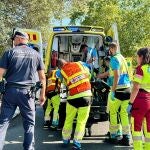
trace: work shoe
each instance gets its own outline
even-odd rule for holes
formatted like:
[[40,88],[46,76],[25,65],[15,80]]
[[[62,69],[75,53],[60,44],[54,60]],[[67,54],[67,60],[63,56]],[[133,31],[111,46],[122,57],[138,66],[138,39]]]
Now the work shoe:
[[70,142],[70,140],[63,140],[62,146],[60,147],[65,148],[67,148],[69,146]]
[[123,135],[123,138],[117,142],[119,143],[119,144],[123,146],[130,146],[131,145],[130,140],[130,136],[128,135]]
[[51,121],[47,120],[44,122],[44,126],[43,127],[45,128],[49,128],[50,126],[50,122]]
[[81,143],[79,141],[75,140],[74,139],[73,144],[72,150],[81,150],[82,148],[81,147]]

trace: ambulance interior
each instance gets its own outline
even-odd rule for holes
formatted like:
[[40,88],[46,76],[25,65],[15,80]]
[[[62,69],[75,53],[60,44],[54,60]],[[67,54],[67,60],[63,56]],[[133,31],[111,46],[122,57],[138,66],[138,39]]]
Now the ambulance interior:
[[[85,34],[58,34],[54,36],[52,47],[52,53],[51,68],[56,68],[56,62],[57,58],[62,58],[68,61],[82,61],[83,57],[83,51],[81,50],[81,46],[82,44],[86,44],[89,48],[96,48],[98,54],[99,60],[100,71],[104,73],[105,67],[103,67],[104,62],[103,59],[107,54],[108,51],[106,49],[104,45],[104,39],[101,35]],[[108,118],[106,112],[107,97],[108,89],[107,91],[105,87],[104,89],[102,85],[100,85],[100,86],[96,92],[95,93],[97,94],[93,96],[93,101],[91,109],[91,113],[90,119],[91,118],[95,121],[94,119],[97,118],[95,119],[106,121]],[[60,96],[62,102],[66,97],[67,93],[62,91],[66,91],[66,86],[62,87],[64,85],[61,85],[61,93]],[[100,90],[103,89],[105,90]]]
[[54,68],[55,68],[56,63],[55,62],[56,58],[62,58],[68,61],[82,61],[83,59],[83,54],[84,54],[81,48],[81,45],[85,44],[90,48],[96,48],[98,53],[99,59],[99,63],[101,63],[101,58],[103,58],[106,54],[107,53],[104,49],[104,45],[103,38],[101,35],[85,34],[58,34],[54,36],[52,48],[52,61],[51,67]]

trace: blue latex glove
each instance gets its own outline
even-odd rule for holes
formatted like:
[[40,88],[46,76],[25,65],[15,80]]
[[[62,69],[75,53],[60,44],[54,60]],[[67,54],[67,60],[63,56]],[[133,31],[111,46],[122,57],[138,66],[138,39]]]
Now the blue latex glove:
[[131,114],[132,106],[132,104],[129,104],[127,108],[128,115],[129,114]]
[[115,92],[111,92],[110,95],[111,93],[111,100],[114,101],[115,99]]

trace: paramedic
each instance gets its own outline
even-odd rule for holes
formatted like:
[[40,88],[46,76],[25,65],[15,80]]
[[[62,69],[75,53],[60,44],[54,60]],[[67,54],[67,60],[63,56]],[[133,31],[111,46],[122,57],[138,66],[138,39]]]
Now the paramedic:
[[[150,148],[150,47],[145,47],[147,48],[142,48],[138,50],[137,54],[137,58],[138,66],[137,66],[133,80],[133,86],[131,94],[130,99],[129,105],[127,110],[130,114],[130,109],[131,111],[131,121],[132,129],[133,146],[135,150],[144,150],[142,149],[149,150]],[[143,148],[143,143],[142,139],[143,135],[144,135],[145,140],[144,146]],[[142,128],[144,132],[144,134],[143,133],[142,133]]]
[[60,90],[60,81],[57,75],[57,73],[61,70],[54,69],[56,70],[52,70],[49,74],[48,81],[47,79],[46,95],[48,99],[47,105],[44,118],[45,122],[44,127],[49,127],[50,125],[50,114],[53,108],[53,113],[52,122],[51,129],[56,129],[58,127],[59,121],[59,116],[58,114],[60,102],[59,92]]
[[[110,138],[105,142],[115,143],[113,144],[118,144],[118,143],[122,145],[129,146],[130,144],[130,130],[129,123],[128,114],[126,110],[127,109],[130,96],[130,81],[128,73],[128,68],[127,63],[124,57],[117,51],[118,47],[116,43],[112,42],[113,43],[109,44],[109,52],[111,56],[110,62],[109,75],[109,83],[111,87],[111,90],[108,96],[109,105],[110,119],[110,124],[109,128],[110,134]],[[118,135],[117,132],[120,127],[119,122],[117,117],[118,115],[118,110],[120,106],[119,116],[120,114],[120,120],[122,127],[122,139],[118,139]]]
[[92,91],[91,93],[90,75],[89,68],[85,66],[82,62],[66,62],[65,60],[61,59],[60,58],[57,62],[57,65],[60,70],[61,68],[61,74],[64,79],[68,89],[68,93],[66,111],[66,118],[64,126],[62,131],[63,141],[63,147],[67,147],[69,145],[72,132],[72,127],[74,119],[76,116],[76,112],[77,114],[77,120],[76,125],[73,142],[73,149],[81,150],[81,145],[80,141],[81,141],[84,135],[85,127],[87,120],[89,116],[91,101]]

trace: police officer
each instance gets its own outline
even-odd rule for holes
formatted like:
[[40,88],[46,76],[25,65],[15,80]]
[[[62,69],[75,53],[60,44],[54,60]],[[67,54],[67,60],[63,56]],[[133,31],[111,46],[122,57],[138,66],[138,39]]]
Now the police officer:
[[35,83],[37,79],[35,78],[38,72],[39,80],[42,82],[43,86],[41,90],[39,100],[40,100],[40,104],[43,105],[45,101],[45,82],[44,65],[40,56],[39,53],[34,50],[27,45],[28,40],[28,36],[27,33],[20,31],[16,31],[13,37],[15,48],[9,49],[11,50],[6,51],[2,57],[0,64],[0,78],[1,80],[3,76],[5,73],[6,86],[6,90],[3,96],[1,109],[0,120],[0,150],[2,150],[4,143],[6,132],[9,125],[9,123],[15,111],[17,106],[19,107],[23,122],[24,133],[24,137],[23,146],[24,150],[34,150],[34,138],[35,116],[35,106],[34,97],[30,91],[31,88]]
[[63,141],[63,146],[66,147],[69,145],[72,131],[72,127],[75,116],[76,118],[76,113],[77,115],[76,127],[75,130],[73,144],[73,149],[78,150],[82,149],[81,148],[81,144],[80,142],[82,139],[84,134],[85,128],[86,123],[89,116],[91,100],[92,93],[91,91],[90,76],[89,69],[86,67],[80,62],[66,62],[65,60],[61,59],[57,61],[58,68],[59,67],[61,70],[61,74],[64,79],[68,89],[68,93],[66,111],[66,118],[64,126],[62,131]]
[[[138,66],[137,66],[133,80],[133,86],[130,99],[129,105],[127,111],[130,113],[131,110],[131,120],[133,143],[134,150],[149,150],[150,148],[150,47],[146,47],[138,50],[137,54],[137,58]],[[143,135],[144,135],[144,139],[145,143],[143,147]],[[144,134],[142,132],[143,129],[144,133]]]
[[[127,111],[126,111],[128,104],[130,96],[130,81],[128,73],[128,68],[127,63],[125,59],[117,50],[117,48],[118,48],[116,43],[111,43],[109,46],[109,52],[111,56],[110,62],[109,77],[109,85],[111,86],[111,90],[108,96],[109,105],[110,119],[110,137],[106,142],[114,143],[115,144],[119,143],[123,145],[128,146],[130,145],[130,131],[128,115]],[[120,120],[122,127],[122,132],[123,136],[122,139],[118,139],[118,135],[117,132],[119,129],[119,122],[117,116],[119,107],[120,107],[119,116],[120,116]]]

